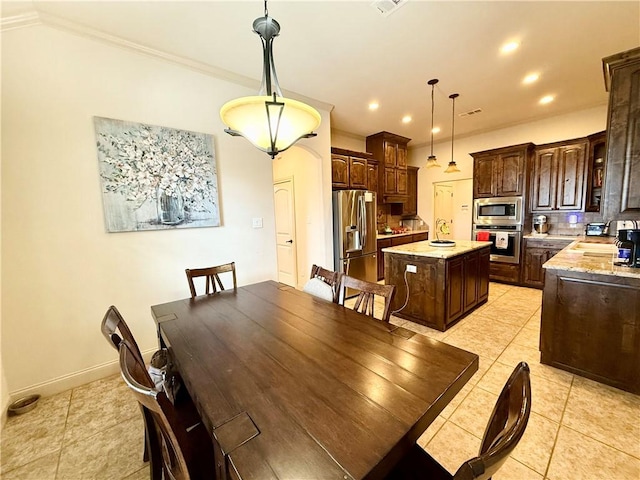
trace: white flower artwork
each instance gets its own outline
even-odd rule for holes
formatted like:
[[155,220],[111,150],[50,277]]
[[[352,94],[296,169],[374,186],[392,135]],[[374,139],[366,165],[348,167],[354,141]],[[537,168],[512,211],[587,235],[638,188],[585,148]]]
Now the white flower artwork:
[[201,133],[98,117],[94,118],[106,226],[108,232],[136,231],[175,228],[212,227],[220,225],[216,162],[212,135]]

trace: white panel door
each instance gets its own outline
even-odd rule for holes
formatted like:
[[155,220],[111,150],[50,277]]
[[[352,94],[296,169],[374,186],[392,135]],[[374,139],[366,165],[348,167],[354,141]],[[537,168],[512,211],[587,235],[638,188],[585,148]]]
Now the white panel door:
[[297,270],[295,228],[295,217],[294,188],[293,179],[288,179],[274,183],[275,223],[278,272],[278,282],[295,287],[296,287]]
[[[454,216],[453,213],[453,186],[449,184],[436,184],[434,186],[434,219],[433,223],[434,229],[433,234],[430,233],[430,239],[448,239],[452,238]],[[446,221],[448,228],[448,233],[443,232],[438,228],[440,225],[438,221],[440,219]]]

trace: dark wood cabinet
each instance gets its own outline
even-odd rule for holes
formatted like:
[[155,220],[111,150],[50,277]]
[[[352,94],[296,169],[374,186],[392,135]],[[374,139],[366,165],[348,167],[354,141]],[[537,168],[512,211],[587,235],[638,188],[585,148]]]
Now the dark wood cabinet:
[[406,200],[408,184],[407,173],[407,146],[411,139],[387,132],[380,132],[380,133],[366,137],[366,148],[367,152],[372,154],[373,158],[377,159],[381,162],[379,166],[378,197],[378,203],[402,203]]
[[636,313],[640,311],[640,278],[563,270],[547,269],[543,297],[540,339],[541,363],[565,370],[636,394],[640,394],[640,323]]
[[529,287],[540,288],[544,288],[545,277],[545,273],[542,265],[561,250],[574,240],[573,238],[564,240],[553,239],[524,238],[524,248],[522,272],[522,284]]
[[418,181],[418,167],[408,166],[407,169],[407,201],[403,205],[403,215],[417,215],[417,203]]
[[378,282],[384,278],[384,255],[382,251],[383,248],[387,248],[392,246],[392,241],[391,237],[386,239],[377,239],[377,276]]
[[608,113],[606,155],[607,162],[605,169],[603,215],[605,221],[620,219],[633,220],[640,220],[640,47],[602,59],[605,69],[605,82],[609,91],[609,108]]
[[560,210],[573,210],[584,211],[585,172],[587,147],[588,143],[586,137],[552,144],[537,146],[533,157],[531,172],[531,193],[530,212],[540,212]]
[[587,157],[587,168],[586,177],[587,187],[585,201],[585,211],[590,212],[599,212],[603,203],[602,193],[603,193],[604,176],[606,161],[606,131],[605,131],[588,136],[588,141],[589,149]]
[[358,152],[332,147],[331,151],[332,167],[332,189],[368,189],[368,179],[369,175],[368,160],[372,155],[365,152]]
[[378,181],[379,163],[375,160],[371,159],[367,161],[367,190],[374,192],[378,195]]
[[474,163],[473,194],[475,198],[510,196],[521,196],[525,194],[526,185],[527,161],[533,145],[528,143],[481,152],[473,153]]
[[382,280],[384,277],[384,255],[381,249],[393,246],[402,245],[415,242],[429,240],[429,234],[427,230],[426,232],[417,233],[395,236],[395,237],[379,239],[377,241],[377,266],[378,280]]
[[491,280],[505,283],[516,284],[520,282],[520,265],[518,264],[494,261],[490,261],[490,278]]
[[444,331],[487,300],[489,280],[488,276],[490,252],[489,246],[447,259],[395,253],[385,253],[385,283],[396,285],[396,291],[391,308],[395,310],[403,306],[407,297],[407,287],[403,278],[408,264],[416,267],[416,273],[407,274],[409,292],[408,301],[405,307],[395,315]]

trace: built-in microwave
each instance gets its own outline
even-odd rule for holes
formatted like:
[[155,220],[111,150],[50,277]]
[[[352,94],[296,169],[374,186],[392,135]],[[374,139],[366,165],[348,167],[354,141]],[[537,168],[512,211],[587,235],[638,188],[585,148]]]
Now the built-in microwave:
[[491,198],[482,198],[474,200],[473,217],[473,223],[477,225],[521,225],[523,222],[522,201],[522,197],[495,197]]

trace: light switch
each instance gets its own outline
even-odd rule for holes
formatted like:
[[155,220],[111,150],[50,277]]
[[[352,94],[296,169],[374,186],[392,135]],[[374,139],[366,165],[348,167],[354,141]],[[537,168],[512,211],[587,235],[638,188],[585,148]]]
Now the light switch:
[[252,219],[252,227],[255,228],[263,228],[263,220],[261,217],[257,217]]

